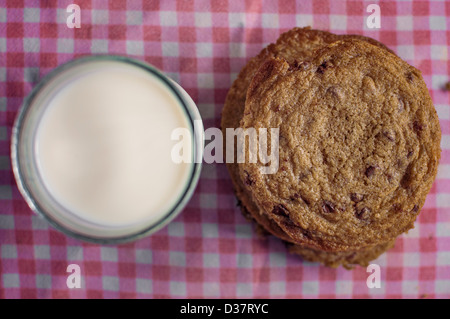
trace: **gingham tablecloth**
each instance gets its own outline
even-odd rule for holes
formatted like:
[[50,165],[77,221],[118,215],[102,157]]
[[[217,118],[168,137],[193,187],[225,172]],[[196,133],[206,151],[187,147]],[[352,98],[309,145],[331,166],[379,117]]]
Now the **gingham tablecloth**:
[[[274,298],[352,298],[435,298],[450,298],[450,93],[441,89],[449,79],[450,1],[409,1],[393,2],[320,0],[239,1],[224,0],[220,1],[88,0],[0,0],[0,298],[162,298],[206,297],[219,298],[263,297]],[[368,274],[365,268],[358,267],[351,271],[327,268],[288,254],[282,242],[274,238],[259,239],[251,224],[240,215],[225,164],[204,164],[199,184],[191,201],[181,214],[169,226],[150,236],[131,244],[115,246],[102,246],[84,243],[67,237],[51,228],[32,213],[19,193],[14,180],[9,157],[11,130],[16,113],[23,99],[42,76],[58,65],[81,55],[104,53],[127,55],[144,60],[158,67],[183,86],[198,105],[206,127],[219,127],[221,112],[227,91],[243,65],[266,45],[276,40],[280,33],[293,27],[308,25],[333,32],[363,34],[382,41],[404,59],[421,70],[437,109],[442,130],[442,156],[438,176],[414,229],[399,239],[395,247],[375,261],[381,268],[381,288],[369,289],[366,284]],[[367,5],[378,2],[381,9],[381,29],[369,29],[366,25]],[[68,29],[66,8],[73,2],[81,7],[81,29]],[[81,289],[69,289],[66,284],[69,264],[78,264],[81,270]]]

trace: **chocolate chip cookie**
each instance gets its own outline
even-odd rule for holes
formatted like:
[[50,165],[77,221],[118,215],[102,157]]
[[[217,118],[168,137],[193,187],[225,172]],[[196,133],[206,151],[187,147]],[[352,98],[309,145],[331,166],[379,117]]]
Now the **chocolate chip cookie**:
[[[392,52],[382,44],[372,39],[356,35],[335,35],[325,31],[313,30],[309,28],[296,28],[281,35],[277,42],[262,50],[260,54],[249,61],[247,65],[243,68],[228,94],[222,116],[222,126],[223,130],[228,127],[234,128],[238,127],[243,114],[247,90],[251,80],[261,64],[268,58],[279,56],[293,63],[311,58],[316,50],[340,39],[360,39],[378,46],[388,51]],[[257,226],[289,243],[295,242],[279,226],[253,203],[251,196],[243,186],[239,177],[237,164],[227,163],[228,167],[243,214],[250,219],[256,220]],[[291,244],[290,252],[301,254],[306,259],[321,262],[330,266],[360,264],[366,265],[367,261],[375,258],[384,251],[378,247],[365,249],[345,254],[321,252]],[[380,246],[386,249],[392,246],[393,242],[389,244]]]
[[[263,62],[269,58],[280,57],[291,63],[297,63],[311,58],[317,50],[327,45],[339,40],[350,39],[358,39],[363,40],[380,47],[391,52],[391,50],[376,40],[366,37],[358,35],[337,35],[329,32],[318,30],[314,30],[309,27],[303,28],[295,28],[282,34],[276,42],[266,47],[256,56],[251,59],[243,68],[229,90],[222,113],[221,125],[224,135],[226,128],[235,128],[239,127],[239,123],[242,118],[245,105],[247,90],[254,75]],[[239,195],[244,192],[239,179],[236,161],[233,163],[226,163],[235,188],[235,192]]]
[[412,228],[436,175],[440,152],[440,131],[438,118],[427,89],[419,71],[385,49],[358,39],[346,39],[337,41],[318,50],[310,60],[290,61],[281,57],[271,58],[262,65],[253,77],[247,93],[241,128],[279,128],[279,170],[274,174],[262,174],[262,162],[238,164],[241,182],[260,211],[266,212],[293,241],[303,247],[327,252],[343,252],[383,245],[393,240],[400,234]]

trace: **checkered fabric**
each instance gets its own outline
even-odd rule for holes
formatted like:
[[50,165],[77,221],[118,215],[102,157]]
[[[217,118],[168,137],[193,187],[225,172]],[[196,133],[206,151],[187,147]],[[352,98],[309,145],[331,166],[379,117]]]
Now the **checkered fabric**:
[[[183,298],[187,297],[238,298],[242,297],[301,298],[449,298],[450,292],[450,93],[441,89],[449,79],[450,1],[340,1],[336,0],[222,1],[185,0],[181,1],[129,0],[0,0],[0,298]],[[442,157],[438,176],[414,229],[399,239],[395,247],[375,261],[381,268],[381,288],[369,289],[366,284],[368,274],[365,268],[358,267],[352,271],[330,269],[288,254],[282,242],[274,238],[258,238],[251,224],[240,215],[225,164],[204,164],[199,184],[191,201],[181,214],[169,225],[155,234],[131,244],[115,246],[102,246],[84,243],[68,237],[50,228],[47,223],[34,215],[23,200],[15,184],[9,157],[12,124],[23,99],[42,76],[58,65],[82,55],[105,53],[127,55],[146,61],[159,68],[184,87],[198,105],[206,127],[219,127],[221,112],[228,89],[243,65],[269,43],[275,41],[280,33],[293,27],[307,25],[332,32],[362,34],[380,40],[421,71],[430,91],[438,113],[442,130]],[[378,2],[381,10],[381,29],[371,29],[366,26],[367,5]],[[81,289],[69,289],[66,284],[69,264],[78,264],[81,270]],[[65,23],[70,14],[66,9],[73,2],[81,7],[81,28],[69,29]]]

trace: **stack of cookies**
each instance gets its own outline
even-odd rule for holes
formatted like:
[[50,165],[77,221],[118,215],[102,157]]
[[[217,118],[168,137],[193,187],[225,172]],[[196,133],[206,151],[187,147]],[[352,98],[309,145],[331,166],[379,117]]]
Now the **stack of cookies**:
[[[337,35],[308,28],[296,28],[281,35],[277,42],[266,47],[243,68],[228,93],[222,115],[222,130],[229,128],[255,129],[258,136],[259,128],[278,128],[278,170],[272,174],[265,174],[263,168],[266,164],[261,160],[227,163],[236,194],[244,215],[255,221],[258,227],[288,243],[289,250],[308,260],[334,267],[341,265],[348,268],[358,264],[364,266],[394,245],[396,237],[412,228],[435,178],[440,155],[440,130],[438,118],[426,86],[419,71],[402,60],[381,43],[366,37],[354,35]],[[235,144],[235,153],[238,146],[244,148],[248,160],[249,148],[248,142],[245,146]]]

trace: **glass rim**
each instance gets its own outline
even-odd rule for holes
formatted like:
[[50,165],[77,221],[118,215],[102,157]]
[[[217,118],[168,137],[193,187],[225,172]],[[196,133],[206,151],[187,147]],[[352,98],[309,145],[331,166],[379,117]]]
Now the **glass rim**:
[[[161,71],[155,67],[145,62],[125,56],[115,55],[90,55],[73,59],[56,67],[38,81],[31,91],[24,99],[17,114],[12,130],[10,154],[13,172],[19,191],[33,212],[47,221],[52,227],[73,238],[87,242],[99,244],[118,244],[130,242],[137,240],[157,231],[165,226],[171,221],[180,213],[192,196],[199,179],[202,164],[202,160],[195,158],[198,156],[202,157],[204,140],[202,135],[200,141],[197,141],[198,137],[195,134],[195,126],[194,121],[199,119],[201,123],[201,130],[203,133],[203,123],[200,115],[197,109],[191,110],[188,102],[176,84]],[[24,177],[20,161],[19,146],[23,125],[27,114],[32,107],[36,97],[46,86],[50,82],[57,76],[63,72],[82,64],[98,61],[106,61],[127,63],[137,67],[149,73],[154,76],[164,84],[175,96],[186,115],[192,134],[193,152],[191,170],[185,182],[185,186],[175,202],[167,211],[161,219],[154,223],[142,229],[130,234],[113,237],[96,237],[72,230],[65,226],[55,218],[51,216],[41,206],[38,199],[34,197]]]

